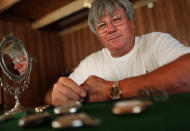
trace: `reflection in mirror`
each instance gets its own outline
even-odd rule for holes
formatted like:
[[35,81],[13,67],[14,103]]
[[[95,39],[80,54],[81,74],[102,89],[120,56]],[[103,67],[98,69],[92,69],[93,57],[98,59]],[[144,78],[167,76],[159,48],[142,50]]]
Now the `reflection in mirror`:
[[[6,112],[2,115],[0,115],[0,121],[3,121],[10,118],[14,114],[25,110],[20,101],[20,97],[21,95],[28,86],[30,82],[30,75],[32,64],[31,66],[32,59],[31,59],[27,50],[23,43],[14,35],[12,34],[9,35],[4,37],[0,44],[0,65],[3,72],[10,80],[4,79],[0,77],[0,82],[1,86],[5,91],[11,95],[14,95],[16,100],[16,104],[15,104],[14,108],[7,112]],[[11,84],[14,83],[16,82],[19,84]]]
[[26,57],[26,53],[22,47],[14,41],[9,41],[5,46],[3,50],[3,60],[5,64],[5,65],[8,69],[9,71],[15,75],[22,75],[26,72],[27,66],[28,61]]

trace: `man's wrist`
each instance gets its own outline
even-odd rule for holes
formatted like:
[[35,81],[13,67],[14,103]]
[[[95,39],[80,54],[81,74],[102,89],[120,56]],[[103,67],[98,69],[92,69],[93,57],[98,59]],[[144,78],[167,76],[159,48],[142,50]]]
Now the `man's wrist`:
[[45,96],[45,104],[50,104],[51,106],[52,102],[52,92],[53,88],[51,88],[47,93]]

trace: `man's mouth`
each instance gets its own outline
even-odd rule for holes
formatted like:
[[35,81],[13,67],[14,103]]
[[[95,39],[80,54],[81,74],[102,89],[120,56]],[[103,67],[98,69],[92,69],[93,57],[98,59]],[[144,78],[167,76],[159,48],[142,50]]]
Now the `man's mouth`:
[[107,37],[108,42],[116,39],[122,36],[119,34],[113,34],[109,36],[108,35],[108,39]]

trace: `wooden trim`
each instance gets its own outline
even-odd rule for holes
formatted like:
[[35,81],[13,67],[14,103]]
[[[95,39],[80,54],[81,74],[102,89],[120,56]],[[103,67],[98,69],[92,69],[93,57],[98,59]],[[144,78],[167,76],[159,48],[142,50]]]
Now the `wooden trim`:
[[12,6],[22,0],[0,0],[0,13],[1,13]]
[[77,31],[84,28],[88,27],[88,21],[87,20],[83,22],[76,25],[70,26],[72,27],[67,28],[62,31],[59,32],[59,34],[60,36],[70,33]]
[[56,21],[62,18],[72,14],[82,9],[86,8],[90,8],[91,6],[91,4],[93,0],[75,0],[75,1],[68,4],[52,12],[37,20],[32,24],[32,28],[34,29],[38,29],[43,27]]
[[81,20],[87,18],[89,11],[88,10],[90,9],[84,9],[86,10],[82,9],[84,10],[79,11],[79,13],[76,13],[70,17],[60,21],[59,23],[58,21],[58,24],[59,26],[64,28],[65,27],[69,25],[70,24],[74,23],[79,22],[79,20],[78,22],[79,18],[81,23]]
[[139,7],[147,5],[149,2],[156,2],[158,0],[137,0],[133,3],[133,7],[134,9]]

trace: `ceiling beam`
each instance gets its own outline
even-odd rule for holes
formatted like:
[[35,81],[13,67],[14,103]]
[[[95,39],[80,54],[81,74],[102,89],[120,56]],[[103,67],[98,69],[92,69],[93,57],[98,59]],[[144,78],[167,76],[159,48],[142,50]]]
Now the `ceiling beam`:
[[92,4],[93,0],[75,0],[75,1],[63,6],[64,7],[59,8],[56,10],[35,21],[36,22],[32,23],[32,28],[34,29],[38,29],[50,24],[56,21],[61,19],[62,18],[70,15],[85,8],[90,8],[91,6],[91,2]]
[[9,8],[20,1],[22,0],[0,0],[0,13],[1,13]]

